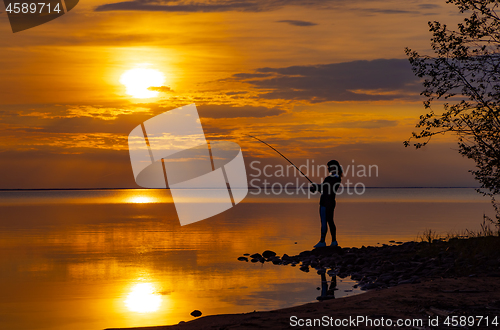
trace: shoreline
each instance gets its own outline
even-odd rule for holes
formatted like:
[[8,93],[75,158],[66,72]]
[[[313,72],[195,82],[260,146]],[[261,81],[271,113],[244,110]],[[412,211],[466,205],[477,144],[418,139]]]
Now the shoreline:
[[[351,317],[368,317],[374,319],[421,319],[424,325],[410,328],[429,329],[425,323],[438,317],[439,325],[431,328],[455,328],[441,324],[453,316],[460,317],[488,316],[490,321],[497,316],[500,325],[500,259],[497,254],[500,248],[500,237],[491,236],[464,239],[454,238],[447,241],[431,239],[427,242],[409,242],[378,247],[346,248],[321,248],[303,252],[295,256],[276,256],[272,250],[250,256],[253,262],[271,262],[277,266],[299,266],[300,270],[307,272],[314,270],[322,276],[329,275],[333,278],[351,276],[366,293],[335,299],[331,297],[303,305],[270,311],[239,314],[210,315],[175,325],[163,326],[128,328],[146,330],[177,329],[181,330],[202,329],[245,329],[258,328],[281,329],[294,329],[301,328],[300,324],[294,322],[289,318],[293,316],[304,321],[323,318],[344,319]],[[320,326],[308,325],[304,323],[303,328],[323,328]],[[351,324],[342,328],[350,329],[361,328]],[[474,328],[482,328],[481,324],[475,324]],[[493,328],[491,324],[484,328]],[[469,322],[477,322],[470,318]],[[240,256],[240,262],[245,260]]]
[[[489,318],[489,327],[484,323],[475,329],[491,329],[497,326],[490,324],[500,313],[500,277],[462,277],[443,279],[429,279],[417,284],[405,284],[391,288],[371,290],[363,294],[319,302],[314,302],[299,306],[264,312],[253,312],[242,314],[225,314],[204,316],[188,322],[182,322],[176,325],[145,327],[125,328],[131,330],[158,330],[253,329],[257,328],[268,329],[326,328],[330,326],[294,326],[291,318],[296,317],[304,321],[308,320],[321,319],[325,317],[342,320],[352,318],[363,317],[373,320],[390,319],[397,323],[397,319],[408,320],[422,320],[422,327],[406,327],[410,329],[428,329],[428,321],[438,319],[439,325],[431,328],[458,329],[443,324],[447,317],[459,316],[481,316]],[[342,329],[352,329],[367,328],[366,324],[357,325],[347,325]],[[387,329],[396,327],[377,327]],[[106,330],[119,330],[116,328],[110,328]]]

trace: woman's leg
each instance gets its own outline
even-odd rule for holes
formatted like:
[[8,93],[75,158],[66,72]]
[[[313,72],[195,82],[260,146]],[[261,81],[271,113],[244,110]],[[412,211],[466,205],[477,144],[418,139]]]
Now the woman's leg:
[[[332,206],[327,207],[325,211],[326,221],[328,224],[332,238],[332,242],[334,242],[337,240],[336,237],[336,227],[334,221],[334,214],[335,204]],[[326,237],[326,233],[325,231],[325,235]]]
[[324,206],[320,206],[320,210],[321,226],[321,238],[320,242],[325,242],[325,240],[328,228],[327,227],[327,208]]

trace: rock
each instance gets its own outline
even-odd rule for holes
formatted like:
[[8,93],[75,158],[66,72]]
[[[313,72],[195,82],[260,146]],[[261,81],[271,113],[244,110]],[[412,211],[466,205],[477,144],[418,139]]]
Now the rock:
[[198,310],[195,310],[189,314],[192,315],[194,317],[198,317],[202,315],[202,312]]
[[276,256],[276,253],[273,251],[267,250],[263,252],[262,255],[264,258],[268,258]]
[[361,288],[361,290],[366,290],[364,291],[374,289],[378,287],[376,284],[372,283],[368,283],[364,285]]
[[365,264],[366,260],[363,258],[357,258],[354,262],[355,265],[361,265]]
[[311,255],[311,251],[303,251],[299,253],[299,258],[307,257]]
[[248,262],[248,258],[246,257],[238,257],[239,262],[240,261],[244,261]]
[[420,277],[418,276],[413,276],[411,279],[413,284],[418,283],[422,282],[420,281]]
[[362,279],[362,275],[358,273],[355,273],[351,275],[351,279],[355,281],[360,281]]
[[250,254],[248,253],[246,253],[242,255],[246,256],[250,256]]
[[[363,246],[359,248],[335,248],[315,249],[311,251],[304,251],[297,255],[291,256],[285,254],[280,258],[275,252],[267,250],[262,255],[258,254],[252,255],[252,262],[272,262],[277,265],[281,264],[294,266],[298,265],[302,271],[309,272],[311,268],[316,269],[318,274],[327,273],[332,276],[337,275],[340,279],[351,276],[352,280],[358,280],[357,286],[367,290],[408,283],[419,283],[421,279],[428,277],[485,276],[500,276],[500,258],[493,248],[489,250],[477,249],[476,246],[500,246],[500,238],[491,238],[451,239],[447,241],[437,240],[431,243],[427,242],[406,242],[392,241],[390,245],[376,246]],[[245,262],[244,256],[237,259]]]
[[282,264],[282,261],[278,258],[274,258],[272,261],[273,264],[277,265]]
[[257,259],[263,258],[261,257],[263,256],[259,253],[256,253],[249,256],[252,258]]

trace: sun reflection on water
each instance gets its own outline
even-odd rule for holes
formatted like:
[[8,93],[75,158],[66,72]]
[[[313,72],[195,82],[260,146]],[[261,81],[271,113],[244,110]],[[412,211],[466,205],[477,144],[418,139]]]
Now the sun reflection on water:
[[133,286],[125,301],[126,305],[130,312],[145,313],[149,313],[157,311],[160,307],[162,303],[162,296],[157,291],[152,283],[139,283]]
[[140,204],[148,203],[152,203],[156,201],[153,198],[144,196],[136,196],[138,197],[133,197],[128,200],[129,203]]

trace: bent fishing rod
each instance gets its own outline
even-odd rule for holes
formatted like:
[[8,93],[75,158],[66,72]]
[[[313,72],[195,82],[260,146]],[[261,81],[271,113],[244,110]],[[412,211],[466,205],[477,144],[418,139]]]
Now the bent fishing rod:
[[315,184],[296,166],[296,165],[280,152],[276,149],[267,143],[260,139],[254,136],[250,135],[247,134],[247,136],[251,137],[257,140],[266,145],[272,149],[276,152],[286,160],[300,172],[311,184]]

